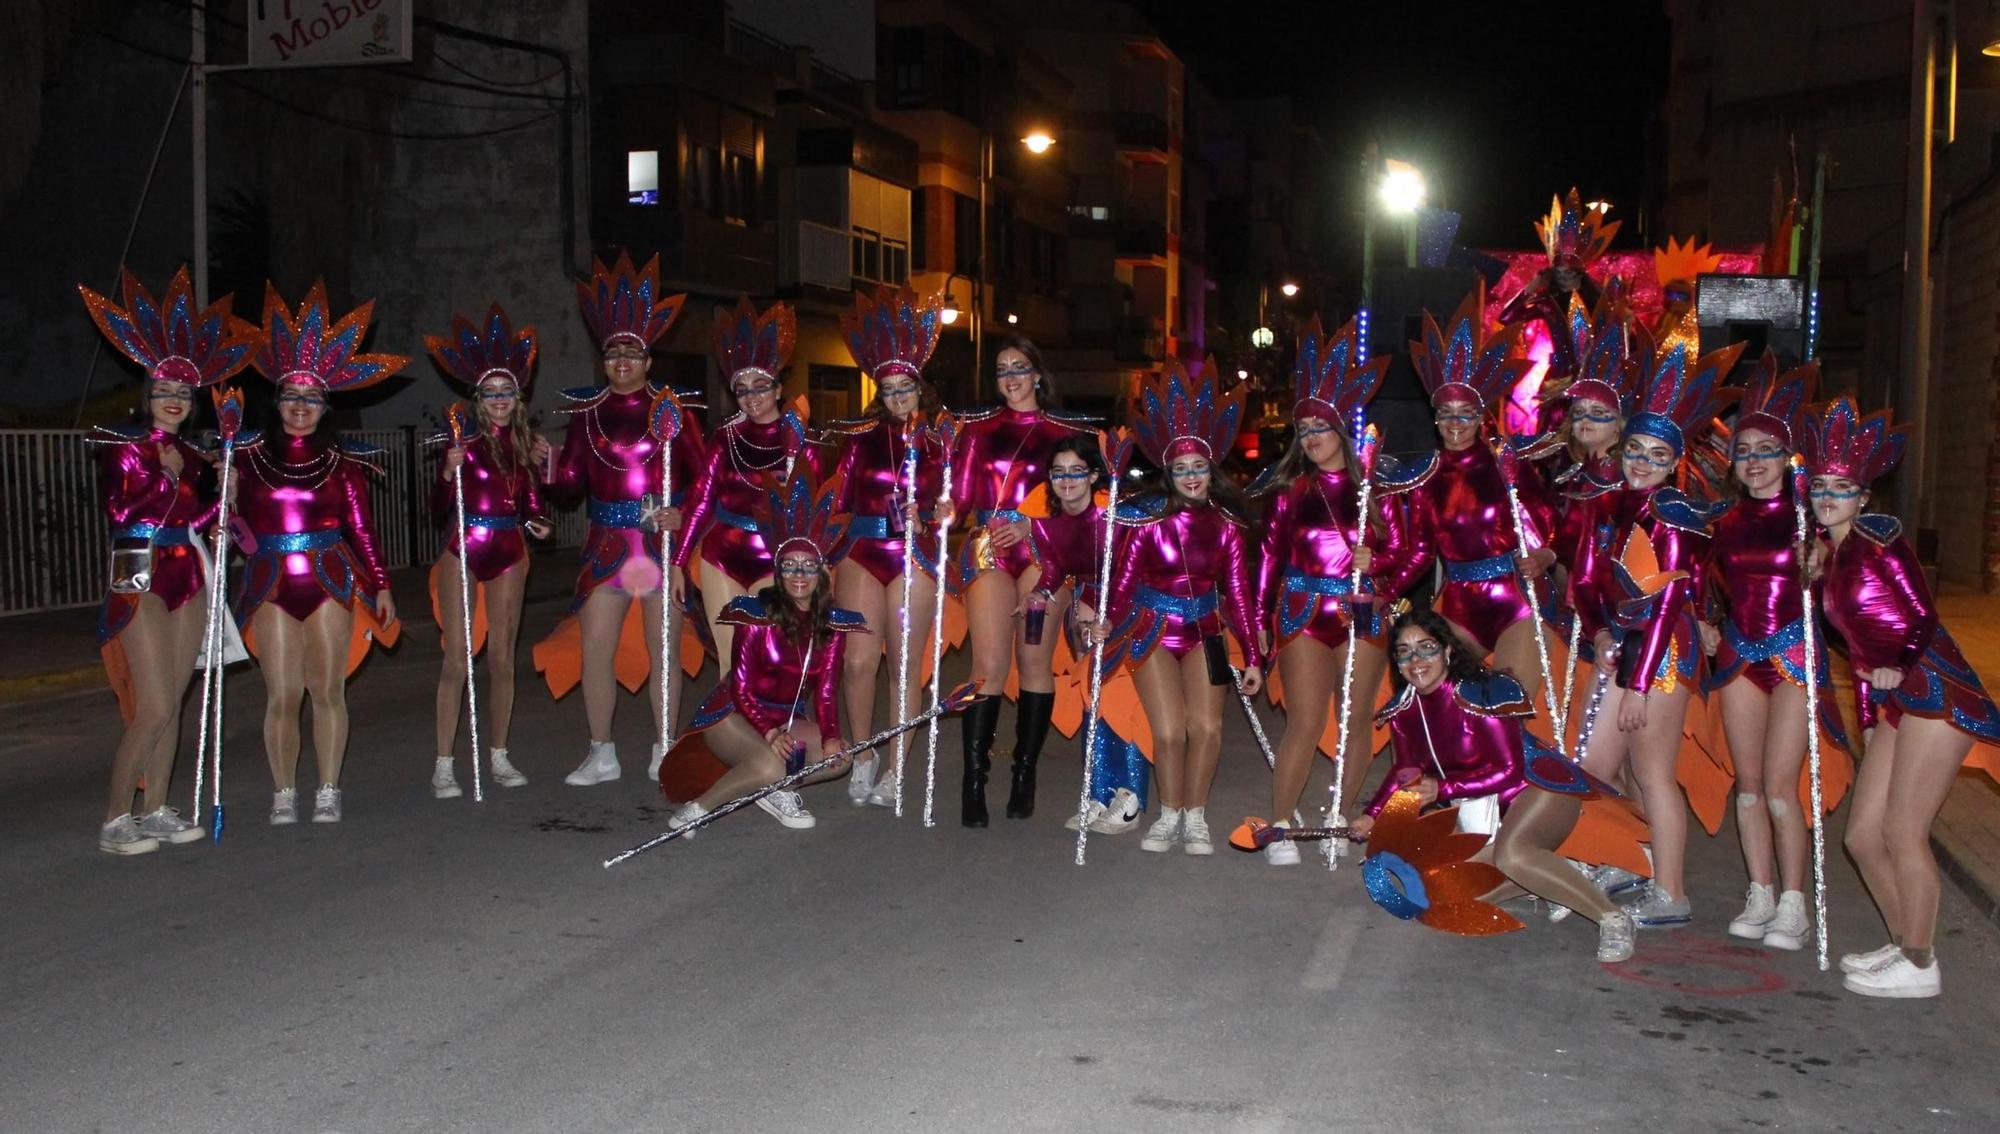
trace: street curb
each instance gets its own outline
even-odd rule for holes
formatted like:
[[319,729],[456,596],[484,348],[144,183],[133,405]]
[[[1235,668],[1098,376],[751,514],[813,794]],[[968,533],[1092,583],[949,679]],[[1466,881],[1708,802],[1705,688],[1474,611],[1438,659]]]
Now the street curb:
[[2000,895],[1996,895],[1996,889],[1976,871],[1969,869],[1960,855],[1954,851],[1949,840],[1933,834],[1931,844],[1945,878],[1957,886],[1981,916],[1990,922],[2000,926]]
[[84,689],[108,687],[108,679],[101,664],[22,675],[0,679],[0,704],[24,703]]

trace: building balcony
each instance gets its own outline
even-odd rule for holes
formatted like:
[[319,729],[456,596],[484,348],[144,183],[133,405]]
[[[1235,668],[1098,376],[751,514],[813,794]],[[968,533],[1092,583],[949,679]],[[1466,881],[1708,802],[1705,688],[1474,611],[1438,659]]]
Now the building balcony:
[[1127,317],[1121,321],[1114,340],[1114,357],[1118,362],[1141,363],[1159,363],[1166,357],[1165,335],[1158,320]]
[[1115,253],[1120,260],[1165,261],[1169,250],[1169,240],[1166,226],[1158,223],[1126,223],[1118,226],[1115,237]]
[[1171,133],[1165,117],[1145,112],[1120,111],[1113,114],[1113,132],[1115,141],[1120,151],[1137,156],[1144,156],[1154,160],[1164,160],[1170,149]]

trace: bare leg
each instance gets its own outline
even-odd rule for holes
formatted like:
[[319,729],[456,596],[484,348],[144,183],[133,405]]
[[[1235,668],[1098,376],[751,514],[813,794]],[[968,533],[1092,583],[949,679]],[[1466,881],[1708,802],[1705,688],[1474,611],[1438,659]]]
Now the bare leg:
[[[891,616],[889,588],[875,579],[867,570],[854,562],[843,562],[834,571],[834,604],[859,613],[874,634],[847,643],[843,654],[842,697],[850,733],[858,737],[872,736],[878,674],[884,652],[895,653],[900,635],[900,615]],[[900,598],[900,580],[894,584]],[[912,637],[916,635],[912,610]]]
[[[668,596],[659,589],[640,597],[642,625],[651,628],[646,634],[646,647],[650,664],[648,685],[650,717],[653,721],[656,740],[664,738],[665,734],[662,724],[662,706],[659,683],[664,672],[663,644],[658,630],[664,601],[669,609],[673,606]],[[677,615],[669,623],[668,634],[672,635],[678,630],[679,622]]]
[[695,801],[708,811],[746,793],[773,783],[784,775],[784,764],[770,746],[740,714],[733,713],[702,734],[710,751],[730,769],[709,790]]
[[1506,627],[1499,635],[1493,654],[1493,667],[1510,673],[1520,682],[1530,703],[1537,703],[1543,684],[1543,672],[1536,640],[1534,622],[1530,619],[1523,619]]
[[1882,832],[1895,875],[1899,899],[1901,923],[1897,937],[1905,951],[1929,951],[1933,945],[1941,885],[1937,864],[1930,845],[1929,831],[1956,778],[1960,766],[1971,747],[1972,738],[1944,721],[1905,716],[1897,727],[1896,758],[1890,770],[1890,782]]
[[1725,732],[1736,775],[1735,817],[1741,846],[1750,882],[1770,887],[1777,879],[1771,814],[1765,792],[1765,747],[1773,713],[1772,698],[1746,677],[1738,676],[1719,691]]
[[448,551],[440,555],[431,572],[431,584],[437,595],[443,657],[436,697],[436,760],[447,760],[453,757],[460,723],[467,678],[463,604],[458,571],[458,556]]
[[1204,807],[1219,763],[1222,727],[1221,721],[1227,690],[1209,681],[1205,655],[1200,651],[1191,651],[1178,661],[1182,696],[1187,707],[1185,725],[1187,740],[1186,764],[1183,774],[1184,796],[1189,807]]
[[489,726],[488,743],[492,748],[507,748],[515,697],[516,651],[529,569],[528,560],[523,560],[484,585],[488,619],[486,657],[489,670]]
[[1494,864],[1516,885],[1548,901],[1556,902],[1597,922],[1617,909],[1601,891],[1571,867],[1567,859],[1555,852],[1573,830],[1581,814],[1581,801],[1573,797],[1531,788],[1520,793],[1509,808],[1492,845]]
[[168,702],[172,714],[146,762],[144,797],[144,808],[148,813],[168,804],[173,768],[181,736],[182,710],[206,625],[207,597],[205,592],[167,615],[171,645],[169,655],[152,663],[158,667],[164,680],[171,684]]
[[583,651],[582,684],[591,743],[609,743],[616,704],[615,654],[632,595],[620,589],[606,584],[593,591],[579,612]]
[[1676,775],[1684,721],[1690,692],[1684,683],[1672,693],[1653,693],[1646,725],[1632,735],[1633,766],[1639,782],[1651,829],[1655,884],[1675,898],[1685,898],[1684,861],[1687,836],[1687,813]]
[[149,763],[161,737],[178,715],[178,693],[186,684],[170,689],[174,668],[171,663],[175,634],[163,602],[155,595],[144,594],[118,641],[127,658],[134,699],[134,715],[115,750],[105,822],[131,811],[143,765]]
[[1869,733],[1866,748],[1851,791],[1845,845],[1858,869],[1864,883],[1885,922],[1892,941],[1901,945],[1904,906],[1899,889],[1897,874],[1885,838],[1884,829],[1894,765],[1897,758],[1898,730],[1882,723]]
[[[1060,630],[1062,613],[1067,607],[1071,597],[1069,588],[1065,587],[1050,598],[1041,643],[1027,644],[1025,619],[1015,623],[1015,654],[1020,670],[1019,688],[1026,692],[1048,693],[1054,691],[1053,657]],[[1017,602],[1024,602],[1031,589],[1021,580],[1017,580]]]
[[1184,703],[1179,661],[1163,648],[1156,648],[1134,672],[1134,682],[1153,734],[1155,778],[1162,807],[1182,808],[1188,806],[1186,763],[1188,706]]
[[[1342,655],[1347,647],[1331,649],[1316,639],[1300,635],[1280,650],[1279,665],[1284,680],[1286,725],[1275,751],[1276,759],[1272,782],[1272,822],[1285,820],[1297,809],[1312,770],[1312,761],[1329,713],[1338,698]],[[1358,694],[1354,704],[1361,705]],[[1350,759],[1356,754],[1350,749]]]
[[1017,632],[1014,622],[1014,612],[1018,599],[1015,579],[1004,571],[993,569],[979,572],[965,595],[972,652],[972,675],[981,682],[980,695],[994,695],[1004,693],[1007,678],[1013,662],[1012,654]]
[[719,567],[704,560],[701,581],[701,595],[704,609],[718,653],[718,671],[726,674],[732,656],[733,640],[733,626],[718,623],[719,616],[734,599],[760,590],[771,582],[768,577],[755,581],[747,588],[737,582]]
[[1347,734],[1346,782],[1342,786],[1341,815],[1348,815],[1360,796],[1361,789],[1374,757],[1372,746],[1374,714],[1377,696],[1388,669],[1387,654],[1380,645],[1358,638],[1355,645],[1353,708],[1345,727]]
[[1769,718],[1763,744],[1764,770],[1762,793],[1770,809],[1775,837],[1780,891],[1802,891],[1806,886],[1809,866],[1810,840],[1805,811],[1811,800],[1801,800],[1800,773],[1807,754],[1808,726],[1804,688],[1784,682],[1771,694]]
[[338,785],[349,733],[349,722],[345,694],[353,615],[351,610],[330,601],[322,604],[304,623],[306,643],[304,672],[306,689],[311,699],[314,741],[321,785]]
[[268,761],[276,790],[293,789],[300,742],[300,713],[305,690],[305,657],[308,643],[304,625],[285,612],[273,601],[261,604],[252,616],[252,629],[259,648],[259,662],[268,694],[263,729]]

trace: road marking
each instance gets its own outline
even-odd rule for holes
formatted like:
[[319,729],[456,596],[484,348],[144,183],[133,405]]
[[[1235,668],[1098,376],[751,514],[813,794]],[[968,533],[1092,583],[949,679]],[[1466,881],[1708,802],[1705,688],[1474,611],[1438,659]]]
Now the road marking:
[[1352,953],[1361,922],[1361,914],[1352,910],[1329,917],[1301,980],[1305,988],[1317,991],[1332,991],[1340,985]]

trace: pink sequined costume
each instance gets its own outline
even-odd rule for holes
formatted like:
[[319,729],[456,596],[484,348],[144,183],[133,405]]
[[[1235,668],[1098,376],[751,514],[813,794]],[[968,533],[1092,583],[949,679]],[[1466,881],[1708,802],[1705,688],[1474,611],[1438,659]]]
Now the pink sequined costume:
[[[835,507],[849,518],[844,556],[885,585],[902,576],[905,549],[906,506],[916,503],[926,515],[939,496],[949,455],[943,442],[915,411],[907,421],[898,424],[885,412],[876,417],[834,426],[846,439],[837,464],[842,494]],[[941,329],[942,293],[921,297],[908,288],[856,293],[854,313],[841,319],[849,351],[865,374],[879,385],[892,378],[907,379],[923,391],[922,371],[935,350]],[[910,549],[920,570],[937,577],[936,541],[919,539]]]
[[[547,521],[534,469],[527,455],[512,452],[508,433],[487,427],[467,441],[458,479],[463,482],[467,552],[461,552],[453,478],[444,475],[442,463],[430,493],[430,511],[450,530],[445,553],[464,556],[470,575],[479,583],[493,580],[526,558],[527,548],[521,525],[527,521]],[[426,336],[426,344],[445,377],[478,398],[488,379],[503,380],[513,388],[519,414],[530,389],[539,342],[533,326],[516,330],[497,302],[477,325],[455,313],[450,336]],[[455,442],[480,427],[484,415],[460,407],[453,410],[453,433],[439,440]]]
[[1033,560],[1026,540],[1006,548],[990,547],[980,529],[992,521],[1013,522],[1027,519],[1020,506],[1044,482],[1054,445],[1080,433],[1094,433],[1092,421],[1085,417],[1049,409],[1024,412],[1002,407],[960,415],[951,465],[952,498],[959,525],[969,532],[952,573],[954,593],[967,589],[985,566],[980,551],[988,550],[991,565],[1017,579]]
[[[149,592],[160,598],[168,610],[177,610],[207,585],[192,540],[216,518],[216,503],[203,500],[199,484],[208,460],[177,434],[149,424],[96,428],[87,440],[99,446],[100,498],[110,524],[114,546],[152,545]],[[229,296],[203,307],[196,302],[187,267],[178,271],[157,299],[128,271],[121,272],[121,304],[79,284],[79,292],[94,323],[118,351],[145,369],[148,381],[204,388],[224,381],[248,365],[259,329],[229,313]],[[99,617],[99,646],[111,642],[129,623],[139,604],[139,595],[107,592]],[[182,457],[180,474],[170,474],[160,460],[161,445],[171,445]]]
[[1203,635],[1220,633],[1224,624],[1237,638],[1248,666],[1263,667],[1244,525],[1211,501],[1162,516],[1162,501],[1155,499],[1119,506],[1119,524],[1131,526],[1119,543],[1108,606],[1113,620],[1122,626],[1130,620],[1129,662],[1135,667],[1143,662],[1157,645],[1177,659],[1200,647]]
[[[2000,712],[1938,616],[1936,605],[1916,556],[1896,518],[1878,513],[1856,516],[1849,534],[1827,557],[1818,584],[1818,606],[1847,643],[1854,672],[1861,728],[1865,731],[1880,721],[1895,727],[1905,714],[1948,722],[1984,747],[2000,741]],[[1893,469],[1903,455],[1906,427],[1890,428],[1886,411],[1862,417],[1852,400],[1843,396],[1809,421],[1801,440],[1801,453],[1813,475],[1842,477],[1864,487]],[[1905,679],[1896,689],[1875,688],[1867,677],[1878,668],[1900,669]],[[1975,759],[1993,770],[1990,750]]]
[[1415,686],[1405,684],[1397,696],[1377,715],[1377,722],[1389,725],[1394,755],[1393,764],[1365,810],[1370,817],[1379,815],[1395,791],[1423,775],[1437,779],[1439,804],[1499,794],[1503,807],[1527,786],[1523,768],[1524,750],[1522,720],[1535,715],[1522,686],[1506,673],[1488,673],[1483,676],[1443,682],[1429,694],[1418,695]]
[[1535,222],[1535,228],[1544,245],[1551,270],[1570,269],[1578,273],[1578,290],[1562,299],[1554,289],[1524,289],[1506,303],[1496,317],[1501,324],[1543,323],[1551,342],[1551,352],[1543,381],[1557,383],[1579,373],[1583,352],[1572,331],[1571,313],[1579,303],[1587,309],[1598,305],[1599,291],[1586,273],[1590,265],[1607,250],[1622,222],[1606,222],[1603,210],[1586,207],[1573,187],[1565,198],[1553,197],[1549,214]]
[[[629,557],[640,554],[657,562],[660,554],[659,534],[642,529],[642,498],[659,498],[661,445],[649,427],[656,392],[646,387],[629,394],[618,394],[606,388],[588,387],[563,392],[577,403],[567,408],[571,424],[547,486],[547,495],[561,505],[587,500],[591,524],[583,545],[582,562],[569,611],[578,611],[596,588],[615,579]],[[673,504],[682,504],[701,473],[703,440],[690,414],[671,444]],[[676,563],[687,540],[676,536]]]
[[[1472,635],[1483,650],[1491,651],[1506,628],[1534,615],[1534,609],[1520,584],[1516,555],[1549,545],[1554,533],[1554,508],[1538,477],[1524,470],[1515,475],[1528,529],[1517,533],[1501,462],[1487,444],[1477,441],[1463,451],[1440,450],[1381,474],[1384,490],[1403,495],[1408,518],[1408,554],[1380,579],[1384,595],[1401,595],[1441,558],[1445,577],[1431,604],[1441,614]],[[1412,359],[1434,406],[1464,401],[1486,415],[1524,373],[1529,363],[1507,357],[1521,329],[1518,325],[1489,335],[1482,323],[1484,285],[1466,297],[1445,330],[1426,312],[1423,341],[1412,343]]]

